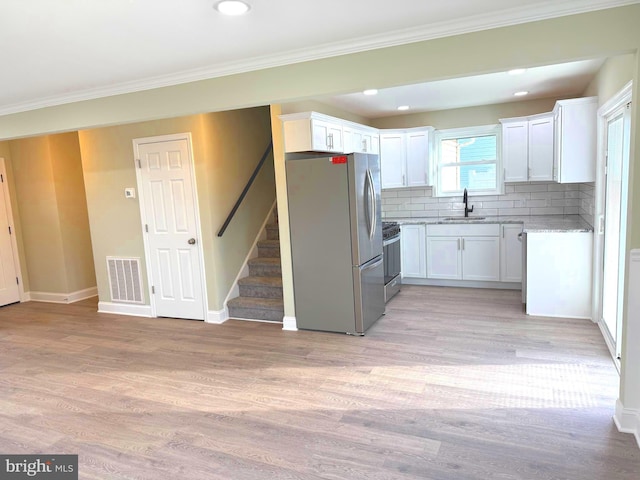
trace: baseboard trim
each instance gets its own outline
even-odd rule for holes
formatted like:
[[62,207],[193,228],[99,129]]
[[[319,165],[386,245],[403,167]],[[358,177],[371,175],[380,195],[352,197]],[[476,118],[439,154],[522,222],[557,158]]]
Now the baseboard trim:
[[98,302],[98,312],[103,313],[123,315],[143,317],[152,317],[151,305],[144,305],[122,304],[110,302]]
[[25,301],[32,301],[50,303],[69,304],[89,298],[94,297],[98,295],[97,287],[93,287],[69,293],[62,293],[40,292],[34,291],[24,293]]
[[431,286],[454,287],[481,288],[498,289],[521,290],[523,284],[514,282],[475,281],[463,280],[445,280],[407,277],[402,277],[402,285],[418,285]]
[[616,403],[615,413],[613,419],[616,426],[620,432],[633,434],[639,447],[640,447],[640,410],[625,408],[619,400]]
[[229,319],[229,313],[226,307],[221,310],[217,311],[208,311],[207,316],[205,320],[206,323],[215,324],[221,324],[225,322]]
[[286,331],[298,331],[297,326],[297,322],[296,317],[288,316],[284,316],[283,319],[283,327],[282,329]]

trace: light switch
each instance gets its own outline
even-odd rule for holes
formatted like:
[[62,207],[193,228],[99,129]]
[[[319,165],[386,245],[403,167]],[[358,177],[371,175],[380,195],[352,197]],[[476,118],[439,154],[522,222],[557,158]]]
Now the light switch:
[[135,188],[125,188],[125,198],[132,199],[136,198],[136,193]]

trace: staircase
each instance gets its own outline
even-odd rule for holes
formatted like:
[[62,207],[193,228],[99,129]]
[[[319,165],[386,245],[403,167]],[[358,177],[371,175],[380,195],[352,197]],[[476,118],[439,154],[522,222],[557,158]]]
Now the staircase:
[[276,211],[274,211],[275,222],[266,225],[266,240],[258,241],[258,257],[250,259],[248,263],[249,271],[249,276],[242,278],[238,281],[240,296],[228,301],[227,305],[230,318],[258,320],[278,322],[282,322],[284,314],[280,254],[279,230]]

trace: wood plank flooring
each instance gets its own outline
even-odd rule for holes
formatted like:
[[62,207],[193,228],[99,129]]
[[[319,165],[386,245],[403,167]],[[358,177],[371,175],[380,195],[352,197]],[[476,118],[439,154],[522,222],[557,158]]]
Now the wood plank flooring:
[[80,479],[275,479],[594,480],[640,480],[640,450],[632,436],[618,433],[612,421],[618,386],[618,377],[597,327],[589,321],[527,317],[521,311],[520,292],[407,286],[387,305],[387,314],[363,337],[314,332],[283,332],[280,325],[234,321],[219,325],[172,319],[149,319],[96,313],[96,299],[69,305],[27,303],[0,308],[0,453],[79,453]]

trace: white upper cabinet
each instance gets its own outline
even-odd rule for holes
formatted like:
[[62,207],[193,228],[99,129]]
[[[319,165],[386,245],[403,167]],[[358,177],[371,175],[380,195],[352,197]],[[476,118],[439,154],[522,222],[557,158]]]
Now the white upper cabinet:
[[430,185],[429,165],[430,137],[433,131],[432,127],[413,129],[386,131],[382,130],[380,134],[380,152],[382,168],[382,188],[416,187]]
[[429,140],[430,130],[413,130],[406,133],[406,186],[409,187],[429,185]]
[[303,113],[288,114],[279,116],[283,123],[285,152],[289,153],[296,152],[363,153],[379,154],[380,150],[379,143],[379,134],[377,129],[315,112],[301,112]]
[[313,112],[300,113],[280,116],[283,122],[285,150],[287,152],[302,152],[311,151],[344,153],[344,136],[342,120]]
[[504,171],[504,182],[521,182],[528,181],[528,121],[520,119],[502,119],[502,140],[503,144],[502,151]]
[[381,133],[380,138],[381,179],[382,184],[382,188],[396,188],[406,186],[406,177],[405,170],[406,166],[405,155],[405,137],[404,133]]
[[596,131],[598,102],[596,97],[588,97],[558,101],[554,109],[555,127],[555,153],[553,173],[553,179],[560,183],[578,183],[595,181],[596,151]]
[[553,181],[554,143],[554,119],[552,114],[545,114],[530,118],[528,122],[528,135],[529,139],[528,152],[528,176],[530,181]]
[[504,169],[504,182],[553,181],[554,141],[553,115],[549,113],[528,117],[523,117],[511,119],[501,119],[503,148],[502,152]]
[[345,152],[348,153],[355,152],[362,153],[379,154],[379,135],[376,129],[364,129],[361,127],[345,125],[345,137],[348,130],[351,136],[350,143],[350,148],[345,147]]

